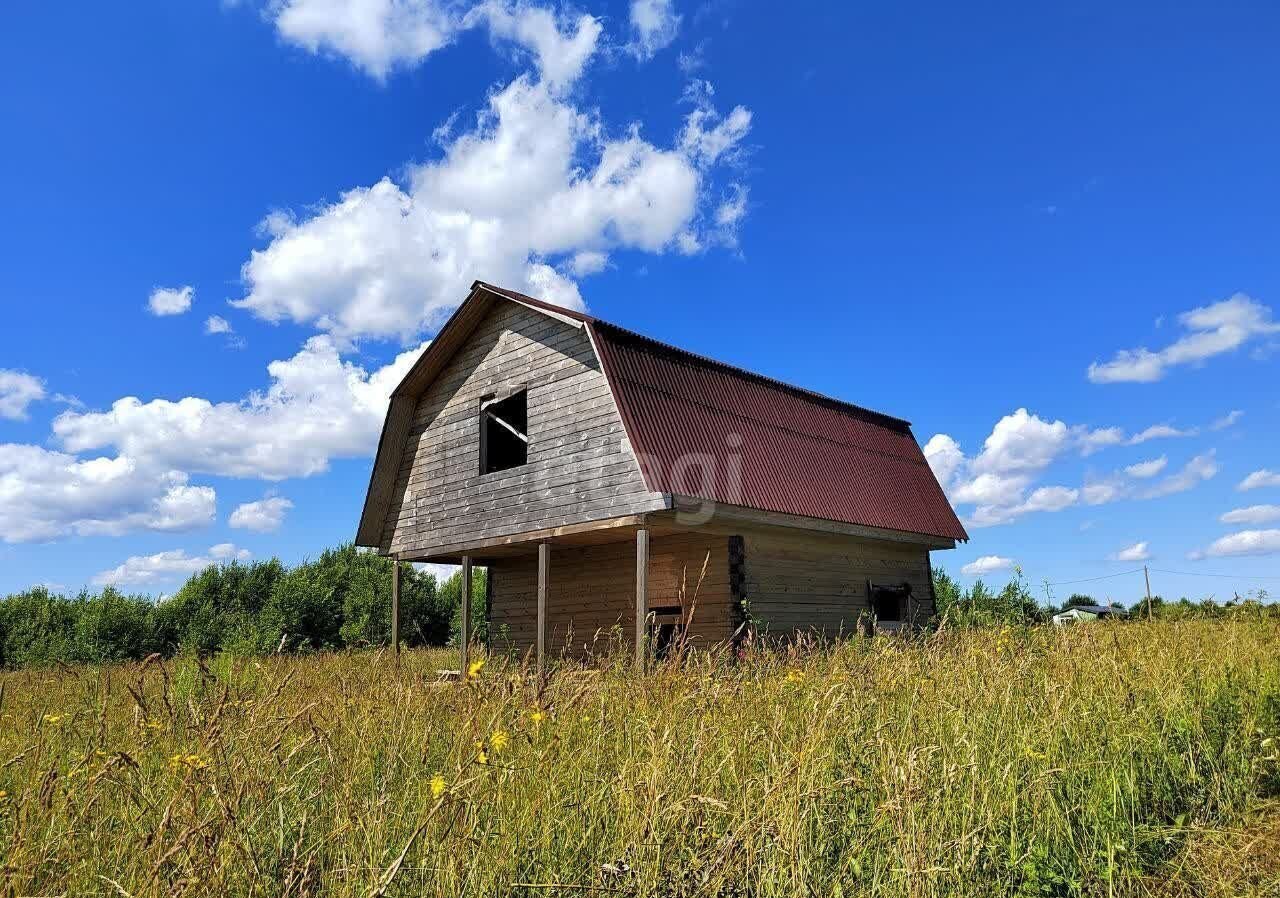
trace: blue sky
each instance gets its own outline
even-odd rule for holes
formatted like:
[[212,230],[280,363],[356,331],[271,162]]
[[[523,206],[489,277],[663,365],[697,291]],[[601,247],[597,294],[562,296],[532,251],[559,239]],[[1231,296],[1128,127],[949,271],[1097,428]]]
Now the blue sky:
[[[277,555],[290,563],[353,536],[387,390],[477,276],[572,304],[670,342],[912,420],[973,538],[935,562],[1002,582],[1016,562],[1034,583],[1104,576],[1150,563],[1156,592],[1200,597],[1280,584],[1280,399],[1277,395],[1280,206],[1277,11],[1263,4],[936,6],[630,2],[574,6],[438,4],[434,0],[219,2],[63,8],[21,3],[0,35],[4,262],[0,271],[0,590],[107,583],[161,594],[205,559]],[[1087,584],[1096,594],[1132,599],[1141,575]]]

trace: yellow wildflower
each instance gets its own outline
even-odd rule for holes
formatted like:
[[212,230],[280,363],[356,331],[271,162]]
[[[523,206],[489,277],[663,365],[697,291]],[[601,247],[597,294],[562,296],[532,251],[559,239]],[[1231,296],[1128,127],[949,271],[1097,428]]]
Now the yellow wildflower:
[[506,731],[499,729],[494,731],[490,738],[490,744],[494,752],[503,750],[509,744],[510,738]]
[[177,753],[170,757],[169,762],[170,769],[176,772],[184,769],[191,770],[202,769],[208,767],[207,762],[195,754],[189,754]]
[[43,722],[47,724],[57,724],[63,717],[63,715],[51,714],[45,714],[43,717]]
[[546,719],[546,713],[540,709],[530,712],[530,718],[536,725]]
[[447,789],[447,785],[442,775],[438,773],[430,779],[430,788],[432,797],[438,799]]
[[796,684],[804,682],[805,677],[804,673],[797,669],[792,669],[788,671],[785,679],[787,683],[792,683]]
[[477,659],[469,664],[467,671],[467,678],[473,680],[477,678],[484,667],[486,663],[484,659]]

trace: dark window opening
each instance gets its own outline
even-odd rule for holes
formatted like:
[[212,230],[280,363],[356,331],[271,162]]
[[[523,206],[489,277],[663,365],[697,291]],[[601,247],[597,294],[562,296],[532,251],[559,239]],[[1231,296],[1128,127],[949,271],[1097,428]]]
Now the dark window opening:
[[649,639],[655,660],[661,661],[667,659],[682,641],[685,627],[681,605],[654,607],[650,609],[651,622],[649,628]]
[[481,402],[481,474],[488,474],[525,465],[528,459],[527,392],[523,390],[499,401]]
[[869,583],[868,588],[871,609],[876,621],[889,623],[900,622],[904,620],[907,602],[911,594],[911,586],[907,583],[896,585],[873,584]]

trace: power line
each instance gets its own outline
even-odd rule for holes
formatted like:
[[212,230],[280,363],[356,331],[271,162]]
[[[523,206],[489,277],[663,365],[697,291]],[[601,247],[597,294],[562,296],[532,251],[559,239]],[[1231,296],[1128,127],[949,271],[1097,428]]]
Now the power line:
[[[1255,576],[1232,574],[1224,574],[1201,572],[1191,572],[1154,568],[1148,568],[1152,572],[1163,573],[1181,576],[1188,576],[1232,580],[1280,581],[1280,577],[1274,576]],[[1101,581],[1129,575],[1142,572],[1142,567],[1130,570],[1096,577],[1051,582],[1046,585],[1053,587]]]
[[1091,582],[1115,578],[1141,572],[1143,568],[1138,568],[1131,570],[1097,577],[1055,582],[1047,584],[1050,586],[1057,586]]
[[1183,576],[1190,576],[1237,580],[1257,580],[1280,581],[1280,577],[1272,576],[1253,576],[1233,574],[1222,574],[1198,572],[1190,572],[1151,568],[1152,572],[1166,573]]

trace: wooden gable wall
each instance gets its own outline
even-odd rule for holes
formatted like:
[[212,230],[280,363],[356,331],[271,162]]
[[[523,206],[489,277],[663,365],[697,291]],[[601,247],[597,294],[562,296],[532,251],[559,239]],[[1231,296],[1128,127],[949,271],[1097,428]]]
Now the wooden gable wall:
[[[624,427],[586,330],[510,301],[496,302],[467,340],[418,399],[381,539],[382,552],[427,555],[436,547],[458,545],[545,528],[646,512],[662,507],[661,498],[648,491],[632,451],[626,444]],[[479,474],[480,401],[487,394],[503,395],[524,386],[528,391],[529,453],[527,465],[483,476]]]
[[783,528],[752,528],[744,531],[745,547],[744,589],[758,633],[779,638],[798,632],[833,637],[858,633],[860,621],[871,613],[867,584],[910,584],[913,592],[907,611],[909,621],[920,626],[936,613],[928,547]]

